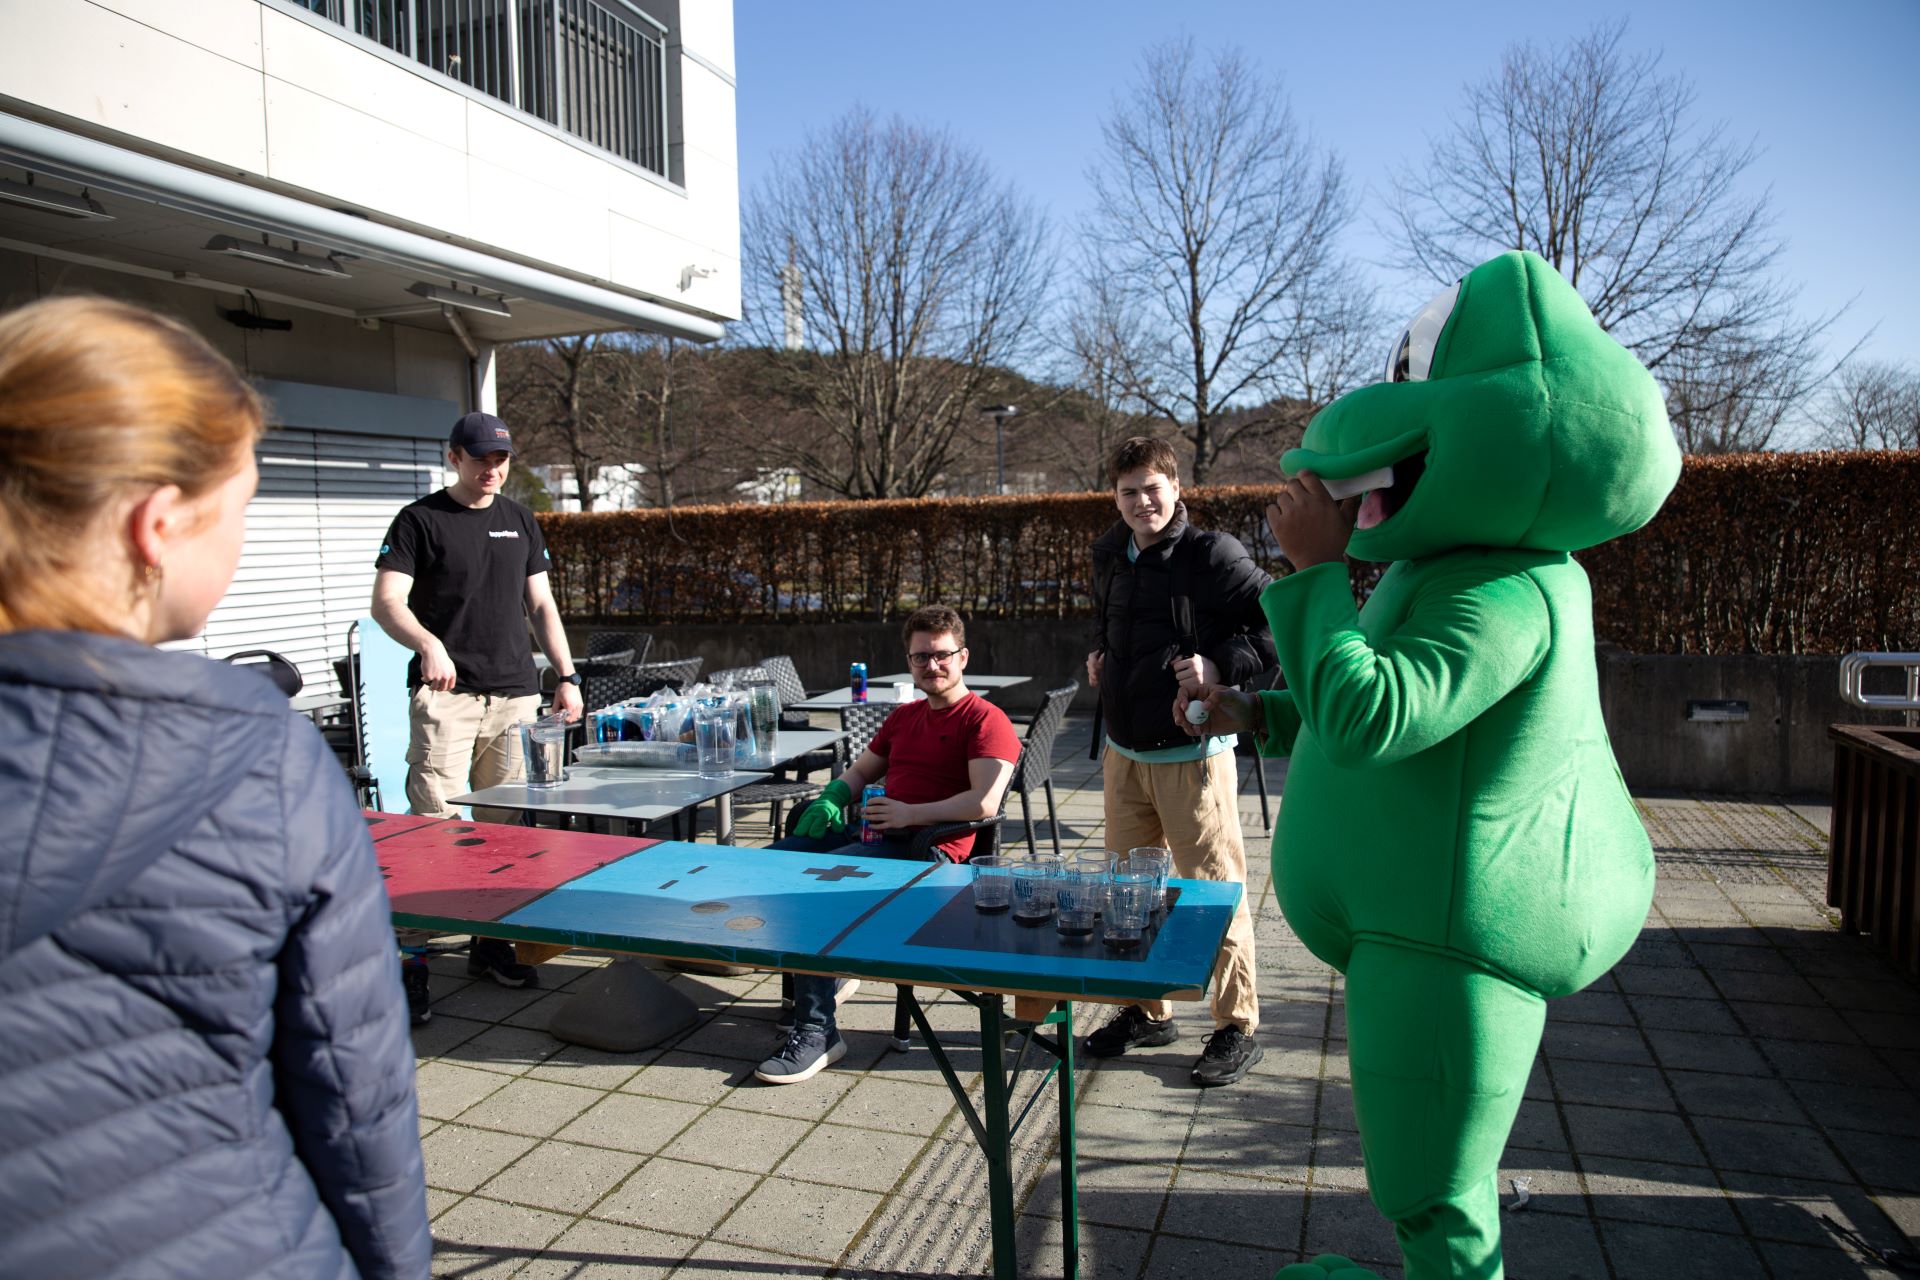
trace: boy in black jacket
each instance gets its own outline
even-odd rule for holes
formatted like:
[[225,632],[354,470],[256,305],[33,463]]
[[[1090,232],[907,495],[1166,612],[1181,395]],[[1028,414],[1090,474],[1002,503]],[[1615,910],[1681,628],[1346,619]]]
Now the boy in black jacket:
[[[1165,440],[1137,436],[1120,445],[1107,465],[1121,519],[1093,544],[1094,590],[1098,622],[1087,666],[1089,683],[1098,690],[1106,726],[1103,791],[1108,846],[1120,857],[1138,845],[1169,848],[1177,877],[1244,882],[1246,865],[1237,807],[1237,768],[1231,735],[1196,739],[1179,730],[1171,715],[1180,687],[1197,697],[1214,684],[1239,685],[1275,663],[1274,646],[1257,598],[1270,579],[1229,534],[1193,529],[1180,502],[1177,457]],[[1253,932],[1244,898],[1233,919],[1216,969],[1212,1009],[1216,1027],[1191,1075],[1195,1085],[1210,1086],[1236,1083],[1260,1058]],[[1087,1054],[1114,1057],[1130,1048],[1165,1045],[1179,1037],[1168,1001],[1130,1005],[1084,1042]]]

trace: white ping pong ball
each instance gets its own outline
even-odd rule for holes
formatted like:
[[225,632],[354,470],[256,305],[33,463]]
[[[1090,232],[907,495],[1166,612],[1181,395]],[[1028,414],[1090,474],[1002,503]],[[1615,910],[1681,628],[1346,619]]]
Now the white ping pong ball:
[[1185,711],[1186,718],[1190,724],[1197,725],[1203,724],[1209,719],[1209,711],[1202,701],[1189,701]]

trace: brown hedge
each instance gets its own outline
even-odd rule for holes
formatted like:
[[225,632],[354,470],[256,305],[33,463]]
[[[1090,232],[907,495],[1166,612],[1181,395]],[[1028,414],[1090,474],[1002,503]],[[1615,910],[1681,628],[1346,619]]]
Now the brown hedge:
[[[1085,617],[1089,612],[1090,543],[1116,519],[1108,494],[1085,494],[680,508],[540,516],[553,555],[555,588],[567,616],[656,624],[885,620],[931,600],[953,605],[972,618]],[[1919,453],[1807,453],[1690,458],[1669,504],[1646,530],[1580,555],[1594,581],[1596,627],[1600,638],[1645,653],[1822,652],[1913,647],[1920,635]],[[1195,523],[1233,532],[1271,573],[1286,571],[1265,531],[1264,508],[1273,491],[1263,487],[1204,487],[1185,492]],[[1376,567],[1354,565],[1356,589],[1366,590]]]

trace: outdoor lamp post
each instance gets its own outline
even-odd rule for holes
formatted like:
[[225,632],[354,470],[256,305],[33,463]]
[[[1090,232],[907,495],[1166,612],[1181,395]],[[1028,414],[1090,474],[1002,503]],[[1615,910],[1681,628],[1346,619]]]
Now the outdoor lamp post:
[[984,414],[994,417],[996,429],[996,494],[1005,494],[1004,469],[1004,422],[1018,413],[1018,406],[1014,404],[986,405],[979,410]]

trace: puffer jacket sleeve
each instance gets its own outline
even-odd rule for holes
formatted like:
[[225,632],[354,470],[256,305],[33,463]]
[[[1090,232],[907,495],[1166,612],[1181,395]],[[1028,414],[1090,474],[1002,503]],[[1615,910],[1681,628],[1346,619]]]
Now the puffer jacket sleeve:
[[274,1055],[279,1096],[293,1139],[363,1278],[427,1276],[431,1252],[414,1084],[414,1061],[386,894],[367,830],[336,762],[311,725],[295,717],[282,782],[294,918],[280,962]]
[[1205,570],[1196,574],[1209,591],[1202,627],[1202,650],[1215,664],[1223,684],[1236,687],[1275,664],[1276,658],[1273,638],[1260,604],[1260,593],[1272,579],[1252,559],[1239,539],[1220,531],[1206,534]]

